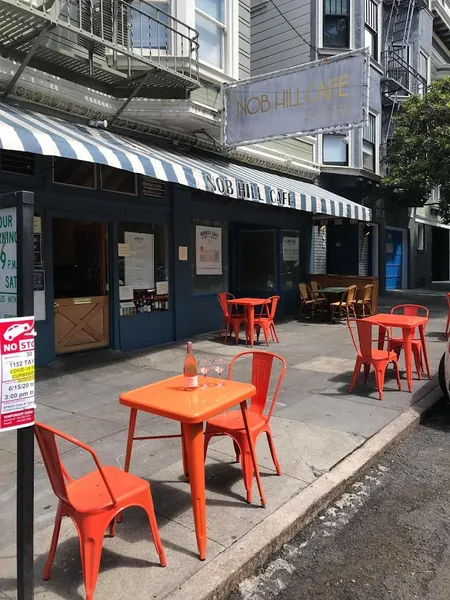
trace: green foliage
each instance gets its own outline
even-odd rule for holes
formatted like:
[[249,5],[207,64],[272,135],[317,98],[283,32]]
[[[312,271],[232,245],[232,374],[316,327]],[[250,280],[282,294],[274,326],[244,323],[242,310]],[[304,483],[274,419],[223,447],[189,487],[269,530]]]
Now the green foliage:
[[398,115],[395,120],[395,130],[387,151],[386,162],[388,174],[382,181],[387,193],[395,200],[406,206],[422,206],[428,201],[432,189],[437,186],[441,186],[439,211],[445,222],[450,222],[450,77],[446,77],[432,84],[424,97],[414,96],[404,102]]

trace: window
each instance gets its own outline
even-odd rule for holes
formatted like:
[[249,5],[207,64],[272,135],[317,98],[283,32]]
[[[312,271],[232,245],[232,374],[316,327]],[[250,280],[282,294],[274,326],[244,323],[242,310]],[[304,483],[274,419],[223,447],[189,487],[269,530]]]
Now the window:
[[418,92],[421,97],[425,94],[428,81],[429,59],[422,51],[420,51],[419,66],[419,73],[423,79],[419,81],[419,87]]
[[199,34],[199,58],[204,61],[220,69],[225,69],[225,45],[226,29],[225,24],[226,20],[224,0],[196,0],[196,5],[195,28]]
[[[191,227],[191,246],[189,259],[191,264],[192,274],[192,295],[208,295],[228,291],[229,280],[228,271],[228,227],[227,223],[216,221],[201,220],[193,219]],[[204,246],[201,241],[202,237],[202,231],[213,233],[216,240],[220,239],[221,244],[217,249],[217,244],[212,240],[211,236],[206,237]],[[209,266],[211,274],[207,273]]]
[[285,230],[281,232],[281,282],[283,290],[293,289],[297,288],[300,281],[300,231],[287,231]]
[[323,136],[323,163],[331,165],[348,165],[348,136],[337,134],[328,134]]
[[363,168],[370,171],[375,172],[376,170],[376,138],[377,140],[376,130],[377,120],[375,115],[369,114],[368,122],[365,124],[363,132]]
[[375,60],[379,60],[378,49],[378,4],[373,0],[365,0],[365,47],[369,47],[371,57]]
[[0,150],[0,170],[6,172],[24,175],[35,175],[35,156],[33,153],[4,150]]
[[136,175],[132,172],[103,165],[101,165],[100,175],[101,177],[101,189],[107,191],[126,194],[136,195],[137,192]]
[[53,160],[53,176],[54,182],[73,186],[89,188],[93,189],[96,188],[96,168],[94,163],[87,162],[64,158],[56,157]]
[[237,270],[236,289],[241,296],[248,296],[256,295],[259,291],[273,294],[277,288],[277,231],[273,230],[243,230],[238,232],[237,244],[239,260],[237,266]]
[[118,231],[119,285],[120,315],[126,317],[135,315],[139,313],[148,313],[168,310],[169,304],[168,262],[169,250],[167,228],[163,223],[138,223],[120,222]]
[[425,225],[421,223],[418,223],[418,243],[417,247],[419,251],[424,251],[425,249]]
[[349,33],[350,29],[349,24],[349,0],[324,0],[323,23],[323,43],[324,47],[337,48],[348,48],[350,44]]
[[152,4],[139,0],[133,1],[132,6],[137,10],[131,10],[132,17],[131,36],[131,43],[134,48],[153,49],[167,49],[169,45],[169,39],[170,29],[168,29],[170,8],[168,2],[160,2],[153,0]]

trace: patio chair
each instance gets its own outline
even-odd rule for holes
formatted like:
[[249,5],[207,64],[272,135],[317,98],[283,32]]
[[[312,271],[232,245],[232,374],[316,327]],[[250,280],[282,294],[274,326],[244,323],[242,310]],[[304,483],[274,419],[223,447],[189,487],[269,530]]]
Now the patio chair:
[[[397,305],[391,309],[391,314],[403,314],[409,316],[423,316],[428,318],[429,314],[429,310],[425,306],[409,304],[402,305]],[[423,352],[422,343],[420,337],[414,337],[412,340],[412,350],[418,378],[420,380],[422,379],[423,365]],[[389,349],[394,351],[399,359],[404,343],[402,337],[394,337],[391,330],[391,335]]]
[[[75,524],[80,543],[81,561],[87,600],[92,600],[99,570],[104,534],[107,527],[111,537],[115,535],[115,517],[122,511],[132,506],[139,506],[147,513],[154,542],[161,566],[166,567],[166,556],[159,535],[150,488],[150,484],[146,481],[112,466],[102,467],[94,451],[87,445],[57,430],[40,423],[35,423],[35,433],[52,488],[59,500],[50,550],[44,570],[44,581],[49,579],[59,537],[62,517],[69,516]],[[61,461],[56,439],[58,436],[91,454],[96,470],[77,479],[71,478]]]
[[279,343],[279,339],[276,330],[274,322],[277,306],[281,296],[273,296],[269,298],[271,304],[264,305],[262,306],[260,316],[256,317],[254,323],[258,342],[261,330],[263,330],[267,347],[269,344],[269,333],[271,334],[272,340]]
[[350,318],[350,312],[356,320],[356,313],[355,306],[357,289],[357,285],[352,285],[347,288],[343,294],[340,301],[331,303],[330,305],[331,311],[331,321],[337,319],[341,320],[345,315],[348,321]]
[[[252,357],[252,371],[251,380],[256,389],[256,395],[251,399],[250,408],[248,412],[248,424],[254,445],[262,432],[266,434],[270,451],[277,475],[281,475],[281,470],[275,450],[270,425],[270,419],[274,410],[281,384],[286,371],[286,363],[283,358],[270,352],[254,351],[246,351],[233,358],[229,366],[228,379],[232,378],[233,368],[236,362],[244,357]],[[254,471],[247,437],[243,421],[241,410],[235,410],[223,413],[208,420],[206,424],[204,437],[205,459],[210,439],[215,436],[229,436],[233,441],[236,454],[236,463],[240,460],[242,468],[248,503],[252,502],[252,486]],[[272,369],[275,361],[280,365],[281,369],[267,415],[264,413],[267,402]]]
[[312,293],[312,297],[315,299],[320,299],[321,301],[325,300],[326,302],[326,298],[325,296],[322,292],[322,286],[316,281],[311,279],[310,284],[310,288]]
[[[394,366],[398,387],[401,392],[401,385],[397,355],[394,351],[381,349],[378,348],[378,338],[374,338],[373,333],[373,329],[382,330],[385,334],[389,348],[390,337],[388,329],[382,325],[363,320],[349,320],[347,324],[357,354],[355,366],[349,390],[350,394],[357,382],[362,367],[364,366],[364,384],[366,384],[369,376],[371,366],[374,366],[376,382],[380,400],[383,400],[383,391],[386,371],[388,364],[392,362]],[[356,327],[358,333],[359,347],[356,341],[352,327]]]
[[232,309],[229,309],[227,301],[236,298],[233,294],[226,292],[222,292],[217,295],[217,298],[221,307],[223,316],[223,320],[219,336],[220,339],[224,331],[225,343],[227,342],[230,331],[234,332],[237,343],[239,335],[239,332],[242,322],[247,329],[247,321],[245,315],[233,314]]
[[363,318],[372,314],[372,301],[374,286],[373,284],[368,284],[361,290],[360,294],[355,303],[355,307],[357,314]]
[[323,298],[315,298],[310,288],[307,284],[303,283],[299,283],[300,305],[299,313],[299,317],[301,317],[305,310],[309,310],[311,315],[311,319],[314,321],[315,314],[316,310],[325,310],[327,305],[327,301],[325,297]]

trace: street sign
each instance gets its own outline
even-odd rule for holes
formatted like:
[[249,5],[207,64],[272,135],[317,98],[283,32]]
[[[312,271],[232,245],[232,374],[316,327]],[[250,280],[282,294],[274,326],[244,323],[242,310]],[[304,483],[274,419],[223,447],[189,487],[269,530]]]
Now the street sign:
[[222,121],[222,138],[225,147],[232,148],[237,146],[307,134],[330,133],[362,126],[367,116],[369,89],[369,56],[367,50],[361,49],[241,81],[223,85],[225,117]]
[[26,317],[0,320],[0,433],[6,430],[17,429],[34,424],[35,397],[34,392],[34,319]]

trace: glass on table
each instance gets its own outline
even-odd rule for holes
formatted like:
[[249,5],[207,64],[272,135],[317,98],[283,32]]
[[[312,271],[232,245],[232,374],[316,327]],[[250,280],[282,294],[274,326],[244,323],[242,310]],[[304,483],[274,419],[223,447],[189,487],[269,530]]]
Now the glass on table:
[[222,374],[226,367],[226,360],[223,358],[215,358],[212,363],[214,371],[218,374],[219,378],[219,382],[216,387],[223,387],[223,384],[221,378],[222,378]]
[[200,387],[204,388],[208,387],[207,383],[206,382],[206,378],[207,374],[211,368],[211,360],[206,358],[203,358],[198,361],[198,368],[200,372],[204,375],[204,384]]

